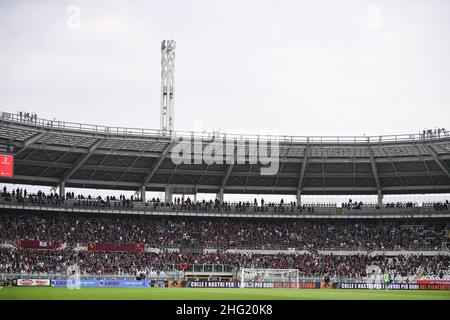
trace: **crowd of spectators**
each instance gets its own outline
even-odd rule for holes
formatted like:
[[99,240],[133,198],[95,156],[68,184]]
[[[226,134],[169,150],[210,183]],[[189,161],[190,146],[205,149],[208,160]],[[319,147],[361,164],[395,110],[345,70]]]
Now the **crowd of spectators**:
[[66,214],[38,213],[32,214],[0,213],[0,243],[19,240],[57,241],[71,246],[84,245],[89,242],[132,243],[143,243],[147,246],[162,248],[178,247],[183,238],[193,238],[204,247],[215,248],[253,248],[257,249],[280,248],[293,248],[309,250],[331,249],[346,250],[353,249],[378,250],[423,249],[436,250],[448,247],[449,241],[448,235],[449,226],[446,222],[382,221],[340,221],[260,219],[256,220],[244,219],[234,219],[170,217],[100,215],[96,214]]
[[256,198],[252,204],[250,201],[229,202],[225,201],[221,203],[218,199],[206,201],[205,200],[194,202],[188,197],[185,201],[183,196],[182,198],[175,198],[174,202],[170,204],[161,204],[158,199],[153,199],[149,202],[156,208],[159,206],[167,206],[176,209],[195,211],[223,211],[228,212],[232,211],[237,212],[278,212],[282,213],[287,212],[304,212],[313,213],[316,207],[327,207],[330,205],[308,204],[299,205],[294,201],[286,203],[282,198],[279,203],[271,202],[265,202],[263,198],[259,204]]
[[95,275],[115,274],[120,275],[131,275],[144,272],[167,270],[165,266],[173,264],[177,266],[176,271],[181,264],[194,265],[224,265],[231,266],[236,270],[243,267],[252,268],[298,269],[302,277],[320,277],[327,275],[334,277],[365,277],[367,267],[376,265],[382,270],[395,275],[408,276],[414,276],[421,271],[421,275],[441,276],[449,273],[450,256],[398,256],[394,257],[358,255],[347,256],[300,254],[280,254],[270,255],[230,253],[220,251],[198,255],[164,251],[160,253],[141,252],[137,253],[113,252],[97,252],[62,250],[51,251],[45,250],[31,250],[9,249],[2,248],[0,252],[0,273],[43,273],[64,274],[69,266],[76,265],[80,267],[81,273]]
[[90,195],[85,196],[83,195],[76,195],[72,192],[67,192],[64,197],[55,192],[46,193],[40,190],[35,193],[29,193],[26,189],[20,188],[13,189],[10,191],[4,186],[1,194],[0,195],[2,200],[9,202],[14,201],[20,203],[47,205],[65,205],[69,204],[75,206],[117,206],[133,208],[133,203],[141,201],[139,197],[131,195],[128,199],[125,195],[120,195],[119,197],[113,196],[108,196],[104,198],[100,196],[94,197]]
[[[82,195],[77,195],[72,192],[68,192],[61,196],[55,192],[46,193],[42,191],[34,193],[30,193],[25,189],[19,188],[8,191],[5,185],[0,196],[0,201],[16,202],[29,204],[48,205],[74,206],[91,207],[112,208],[116,207],[132,209],[135,208],[144,208],[156,210],[214,211],[227,212],[242,212],[299,213],[314,213],[324,209],[331,213],[338,205],[330,203],[299,204],[295,201],[285,202],[283,198],[278,202],[266,202],[262,197],[259,202],[255,197],[253,202],[248,201],[230,202],[227,201],[221,202],[217,199],[213,200],[192,201],[189,197],[176,197],[170,202],[166,202],[158,198],[154,198],[144,201],[137,195],[132,195],[128,197],[121,195],[117,197],[113,195],[104,197],[100,196]],[[350,199],[342,204],[342,208],[348,210],[381,209],[378,204],[360,202]],[[383,209],[400,208],[414,208],[418,204],[414,202],[393,202],[383,204]],[[438,211],[448,210],[449,206],[448,199],[444,202],[437,202],[430,204],[424,202],[423,206],[431,206]]]
[[76,195],[72,192],[67,192],[64,197],[55,192],[46,193],[41,191],[32,194],[28,193],[26,189],[19,188],[8,191],[5,185],[1,194],[2,201],[14,201],[20,203],[46,205],[55,205],[93,207],[124,207],[132,209],[137,206],[158,209],[186,210],[193,211],[258,212],[303,212],[314,213],[315,207],[323,207],[319,204],[308,204],[298,205],[294,202],[285,203],[283,199],[279,203],[269,202],[265,202],[262,198],[259,206],[256,201],[253,204],[248,201],[230,202],[220,202],[217,198],[215,201],[211,200],[193,201],[188,197],[175,197],[171,203],[163,201],[158,198],[153,198],[145,202],[137,195],[131,195],[129,198],[124,195],[116,196],[97,197],[80,195]]
[[[43,250],[0,249],[0,272],[64,272],[70,264],[78,264],[86,274],[131,274],[147,268],[159,270],[166,264],[223,264],[238,267],[269,268],[297,268],[306,276],[321,276],[325,274],[356,277],[364,276],[367,265],[374,264],[402,275],[412,275],[422,267],[425,274],[440,274],[450,265],[449,257],[400,256],[393,258],[381,256],[370,257],[363,255],[339,256],[318,254],[318,250],[435,250],[448,249],[450,243],[448,222],[406,220],[388,221],[309,220],[194,218],[180,217],[158,217],[134,215],[118,215],[51,213],[27,213],[1,212],[0,217],[0,243],[12,243],[17,240],[57,241],[65,244],[64,249],[55,251]],[[8,190],[5,186],[0,195],[0,200],[27,203],[84,206],[116,206],[132,208],[143,201],[137,196],[117,196],[97,197],[78,195],[68,191],[63,198],[54,192],[46,193],[39,191],[33,194],[22,188]],[[169,204],[154,198],[146,202],[145,206],[168,207],[178,210],[218,210],[246,212],[257,211],[277,211],[286,212],[298,210],[314,212],[315,205],[298,206],[296,202],[285,203],[283,199],[278,203],[261,201],[229,203],[217,201],[193,201],[189,198],[180,197]],[[90,242],[119,243],[141,243],[164,251],[160,254],[147,252],[131,253],[78,251],[80,247],[84,247]],[[285,255],[235,254],[223,251],[231,248],[282,249],[294,248],[308,252],[304,254]],[[199,246],[220,250],[214,253],[195,255],[167,251],[166,248],[180,248],[184,239],[194,239]],[[425,205],[438,211],[448,210],[449,200]],[[358,210],[368,205],[361,202],[354,202],[350,199],[343,207]],[[385,204],[391,208],[415,207],[414,202]]]
[[103,207],[112,207],[110,206],[119,207],[124,207],[132,209],[135,203],[141,202],[141,199],[136,195],[132,195],[128,198],[122,194],[118,197],[114,196],[107,196],[103,198],[102,196],[93,197],[90,195],[86,196],[80,195],[76,195],[72,192],[67,192],[64,200],[68,203],[74,206],[80,206]]
[[449,209],[449,200],[444,201],[446,202],[436,202],[431,204],[433,208],[437,211],[448,211]]
[[361,201],[359,202],[351,200],[353,199],[348,199],[350,200],[346,203],[342,203],[342,208],[346,209],[361,210],[362,207],[364,207],[364,203]]
[[18,112],[19,120],[25,122],[33,123],[36,124],[37,120],[37,114],[32,112],[33,113],[23,111],[19,111],[21,112]]
[[412,208],[416,207],[417,204],[414,202],[404,202],[406,203],[400,202],[395,202],[397,203],[392,202],[390,203],[386,203],[384,204],[385,208]]
[[426,129],[422,131],[422,135],[423,139],[430,138],[438,138],[447,136],[449,132],[444,128],[435,128],[434,130],[432,129]]
[[395,202],[385,203],[384,202],[383,207],[381,207],[377,204],[369,203],[365,203],[361,201],[354,201],[350,199],[346,202],[342,203],[342,208],[350,210],[361,210],[367,208],[374,208],[378,210],[382,209],[381,208],[389,209],[392,208],[413,208],[417,206],[417,203],[413,202]]

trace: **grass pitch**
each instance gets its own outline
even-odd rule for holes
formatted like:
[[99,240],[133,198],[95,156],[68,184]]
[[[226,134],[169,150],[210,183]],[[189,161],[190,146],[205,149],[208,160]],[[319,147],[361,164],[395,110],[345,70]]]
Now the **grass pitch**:
[[0,291],[0,300],[293,300],[407,300],[450,300],[450,291],[400,291],[372,290],[347,290],[325,289],[238,289],[226,288],[222,289],[214,288],[92,288],[70,289],[58,287],[2,287]]

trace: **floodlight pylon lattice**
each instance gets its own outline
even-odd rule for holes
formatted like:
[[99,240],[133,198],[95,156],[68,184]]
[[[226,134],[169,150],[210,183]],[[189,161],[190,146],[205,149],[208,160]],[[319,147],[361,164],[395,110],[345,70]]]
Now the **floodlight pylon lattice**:
[[176,42],[173,40],[163,40],[161,44],[161,111],[160,126],[162,131],[164,135],[169,131],[174,130],[174,82],[175,60],[175,52]]

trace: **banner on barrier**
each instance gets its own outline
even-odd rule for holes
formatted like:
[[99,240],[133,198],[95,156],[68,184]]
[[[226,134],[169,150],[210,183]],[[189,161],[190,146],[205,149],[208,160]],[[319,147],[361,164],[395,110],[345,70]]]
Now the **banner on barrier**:
[[[151,287],[151,281],[145,280],[79,280],[79,285],[82,287]],[[54,279],[50,282],[52,287],[63,287],[68,286],[67,279]]]
[[162,280],[155,280],[151,282],[151,287],[160,288],[167,288],[168,286],[168,281]]
[[[301,283],[291,282],[245,282],[245,287],[248,288],[296,288],[309,289],[320,288],[320,283],[308,282]],[[241,288],[241,282],[237,281],[186,281],[184,284],[185,287],[198,288]]]
[[441,279],[437,280],[416,280],[417,284],[433,284],[446,285],[450,285],[450,280],[444,280]]
[[384,290],[388,289],[391,290],[419,290],[419,285],[415,284],[389,284],[387,288],[385,284],[383,283],[374,283],[376,284],[368,283],[337,283],[336,288],[339,289],[363,289]]
[[20,240],[19,242],[18,240],[18,245],[20,248],[27,249],[37,249],[54,250],[59,249],[62,247],[62,243],[55,241],[48,241],[28,240]]
[[50,279],[18,279],[17,282],[17,286],[50,286]]
[[379,283],[378,284],[362,283],[338,283],[337,286],[338,289],[360,289],[389,290],[450,290],[450,284],[436,284],[426,283],[418,284],[420,283],[414,284],[402,284],[394,283],[387,285]]
[[419,289],[422,290],[450,290],[450,284],[443,284],[435,283],[433,284],[419,284]]
[[184,285],[185,287],[198,288],[237,288],[241,287],[239,282],[221,281],[186,281]]

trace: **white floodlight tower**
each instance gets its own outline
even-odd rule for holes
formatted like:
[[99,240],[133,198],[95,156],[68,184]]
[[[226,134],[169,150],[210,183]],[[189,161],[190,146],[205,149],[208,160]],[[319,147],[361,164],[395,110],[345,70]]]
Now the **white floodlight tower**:
[[161,44],[161,110],[161,114],[160,125],[164,135],[169,131],[172,131],[174,128],[174,82],[175,60],[175,50],[176,42],[173,40],[163,40]]

